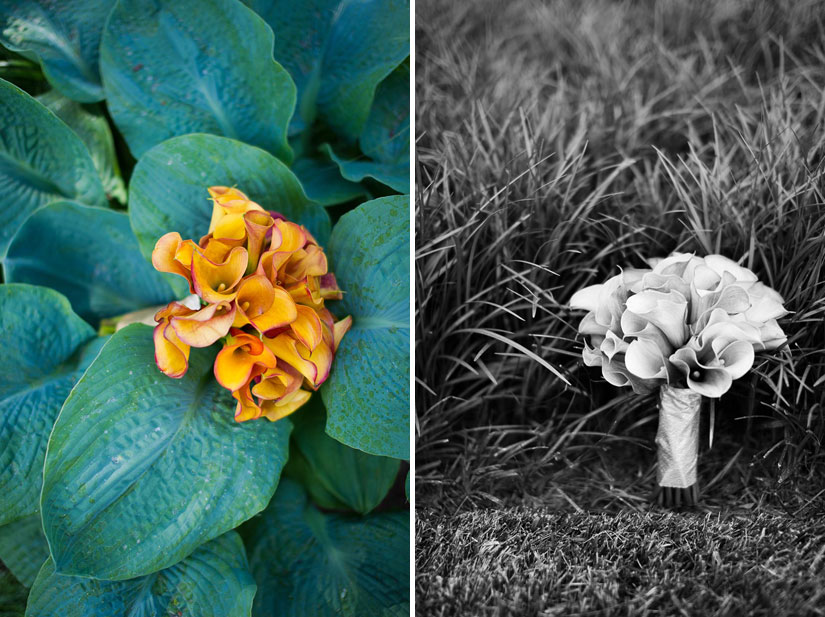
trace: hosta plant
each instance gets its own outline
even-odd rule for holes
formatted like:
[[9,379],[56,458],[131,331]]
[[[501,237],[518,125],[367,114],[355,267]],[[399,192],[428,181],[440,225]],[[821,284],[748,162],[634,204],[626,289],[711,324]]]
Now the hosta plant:
[[25,2],[0,0],[0,41],[28,79],[0,79],[0,256],[4,273],[0,292],[0,560],[29,591],[27,616],[169,615],[400,615],[409,613],[409,512],[404,493],[409,447],[409,5],[391,0],[293,2],[224,0]]

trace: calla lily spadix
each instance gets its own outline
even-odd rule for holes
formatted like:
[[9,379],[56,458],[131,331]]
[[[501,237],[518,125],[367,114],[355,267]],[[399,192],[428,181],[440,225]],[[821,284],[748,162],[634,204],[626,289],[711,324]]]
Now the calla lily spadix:
[[151,260],[158,271],[179,275],[186,280],[197,304],[173,302],[156,313],[154,336],[157,367],[169,377],[180,378],[187,372],[190,347],[206,347],[220,341],[223,345],[214,362],[215,379],[237,399],[235,418],[238,422],[263,417],[275,421],[296,411],[328,377],[338,345],[352,324],[350,317],[337,321],[324,303],[343,297],[333,273],[329,272],[326,255],[307,229],[261,207],[236,188],[214,186],[207,189],[214,206],[208,233],[196,243],[171,231],[157,240]]
[[789,314],[779,293],[760,282],[752,271],[721,255],[696,256],[692,254],[675,253],[667,258],[649,260],[650,269],[626,269],[601,284],[589,286],[575,293],[569,303],[572,308],[587,311],[579,326],[579,332],[586,338],[582,354],[585,365],[599,366],[606,381],[616,386],[629,386],[639,394],[661,388],[659,433],[657,437],[660,485],[664,487],[688,488],[695,497],[696,444],[692,442],[698,435],[698,416],[702,397],[719,398],[740,378],[752,368],[757,352],[776,349],[784,345],[787,339],[777,320]]

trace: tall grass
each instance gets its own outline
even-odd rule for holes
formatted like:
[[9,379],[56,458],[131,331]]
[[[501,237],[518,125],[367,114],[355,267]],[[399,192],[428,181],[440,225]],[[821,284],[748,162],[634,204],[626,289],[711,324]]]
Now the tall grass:
[[[612,388],[581,364],[576,315],[565,306],[574,290],[603,280],[622,266],[643,266],[645,258],[681,251],[722,254],[742,262],[782,294],[792,314],[781,322],[790,340],[782,353],[758,358],[754,370],[715,405],[717,446],[702,461],[706,481],[720,489],[733,474],[740,489],[756,481],[749,474],[768,477],[773,487],[812,472],[823,452],[825,414],[825,1],[728,0],[724,2],[575,0],[453,3],[424,0],[417,5],[416,388],[418,489],[422,500],[446,494],[471,503],[553,495],[567,502],[598,505],[600,497],[569,481],[571,470],[583,469],[604,498],[630,504],[641,502],[652,481],[651,431],[655,430],[655,400]],[[620,467],[629,471],[618,483],[613,475]]]

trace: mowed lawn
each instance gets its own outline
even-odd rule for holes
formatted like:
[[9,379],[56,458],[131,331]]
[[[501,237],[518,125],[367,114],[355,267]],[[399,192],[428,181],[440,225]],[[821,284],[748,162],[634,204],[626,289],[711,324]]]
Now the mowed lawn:
[[416,523],[416,611],[418,615],[511,615],[538,616],[585,615],[626,616],[800,616],[825,614],[825,516],[794,518],[779,514],[743,512],[738,514],[653,512],[591,513],[556,513],[539,509],[512,508],[482,509],[450,516],[419,508]]

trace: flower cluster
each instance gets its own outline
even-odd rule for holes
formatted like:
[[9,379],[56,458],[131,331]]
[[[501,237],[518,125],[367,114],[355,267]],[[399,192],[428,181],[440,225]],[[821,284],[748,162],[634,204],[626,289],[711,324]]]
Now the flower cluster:
[[690,254],[676,253],[667,258],[652,261],[650,269],[629,269],[601,284],[581,289],[570,299],[570,307],[588,310],[578,330],[589,338],[583,350],[583,360],[589,366],[601,366],[603,375],[608,382],[617,386],[630,385],[636,392],[645,392],[665,383],[688,388],[707,397],[718,398],[730,388],[732,381],[744,375],[753,365],[755,351],[776,349],[787,341],[777,319],[787,314],[781,296],[774,290],[760,282],[753,272],[720,255],[710,255],[703,258]]
[[174,231],[158,239],[151,258],[156,270],[181,275],[188,281],[195,303],[173,302],[155,314],[155,359],[160,370],[169,377],[180,378],[187,372],[190,347],[207,347],[222,339],[223,347],[214,361],[214,375],[221,385],[231,391],[237,402],[235,420],[243,421],[264,416],[272,421],[285,417],[303,405],[328,376],[336,348],[353,321],[349,317],[337,322],[323,302],[343,297],[322,249],[304,227],[290,222],[277,213],[268,212],[237,189],[217,186],[208,189],[214,205],[209,231],[197,244]]

